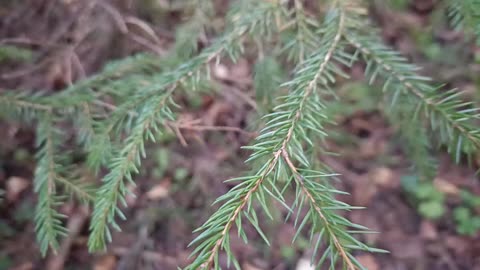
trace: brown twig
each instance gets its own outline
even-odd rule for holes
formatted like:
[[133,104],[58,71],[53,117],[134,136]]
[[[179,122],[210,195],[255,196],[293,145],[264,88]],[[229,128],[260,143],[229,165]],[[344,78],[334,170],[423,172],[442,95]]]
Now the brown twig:
[[[160,263],[165,263],[175,265],[178,263],[177,258],[159,253],[160,252],[148,251],[142,251],[141,254],[142,258],[147,261],[155,262]],[[116,255],[119,256],[123,256],[129,253],[131,249],[132,248],[122,247],[116,247],[118,248],[113,248],[112,252]]]
[[217,126],[201,125],[189,123],[168,121],[167,124],[168,125],[175,128],[188,130],[199,131],[228,131],[240,133],[251,137],[255,136],[258,134],[251,132],[249,132],[237,127],[227,126]]
[[[152,51],[161,56],[166,55],[166,50],[159,46],[160,40],[157,36],[154,30],[145,22],[135,17],[131,16],[123,16],[116,8],[111,5],[103,1],[98,3],[112,17],[114,21],[121,33],[125,35],[132,40]],[[154,42],[152,42],[148,39],[134,33],[129,29],[128,24],[135,25],[150,37]]]

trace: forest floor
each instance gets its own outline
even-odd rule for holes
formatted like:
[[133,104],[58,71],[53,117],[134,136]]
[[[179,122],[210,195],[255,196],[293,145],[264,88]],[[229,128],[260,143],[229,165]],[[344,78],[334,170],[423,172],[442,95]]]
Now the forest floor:
[[[33,211],[36,201],[32,185],[32,177],[34,170],[35,135],[32,127],[0,121],[0,188],[6,191],[5,200],[0,203],[0,270],[61,269],[92,269],[99,270],[128,269],[174,269],[187,263],[191,249],[187,245],[193,238],[192,231],[213,212],[212,201],[232,187],[222,181],[240,174],[247,169],[243,162],[249,152],[239,149],[250,142],[256,134],[246,131],[249,122],[257,115],[252,86],[251,59],[241,59],[236,63],[223,63],[217,71],[217,81],[222,91],[215,94],[199,94],[192,107],[187,107],[172,130],[159,144],[148,147],[148,159],[143,162],[140,175],[136,179],[138,186],[130,188],[137,196],[128,198],[127,220],[121,223],[123,231],[114,234],[114,240],[105,253],[89,254],[86,247],[88,235],[89,211],[72,202],[62,206],[61,212],[70,215],[66,223],[71,232],[63,241],[59,254],[41,258],[35,242]],[[370,104],[360,104],[355,110],[339,117],[335,129],[348,136],[334,136],[327,144],[331,150],[341,154],[337,157],[322,157],[322,161],[341,174],[339,188],[352,194],[339,199],[351,204],[365,206],[365,210],[354,211],[345,214],[349,219],[380,233],[363,236],[362,240],[375,247],[389,250],[390,254],[356,254],[357,258],[370,270],[480,270],[480,229],[471,228],[480,216],[480,184],[472,168],[454,165],[447,154],[439,157],[438,173],[431,186],[418,184],[409,169],[411,165],[394,133],[396,127],[390,125],[384,116]],[[138,4],[151,1],[128,1],[24,0],[0,7],[0,43],[28,48],[34,55],[33,60],[20,63],[6,63],[0,58],[0,89],[48,89],[56,92],[70,83],[95,73],[107,62],[144,50],[163,55],[174,40],[175,25],[179,23],[182,12],[167,9],[168,1],[158,1],[161,18],[153,18]],[[379,4],[373,8],[374,20],[381,25],[385,41],[425,68],[424,72],[454,87],[465,89],[474,100],[480,97],[475,78],[480,68],[475,59],[480,50],[460,34],[437,22],[437,1],[414,1],[402,9],[390,10]],[[252,240],[248,245],[232,234],[232,247],[244,270],[309,270],[310,249],[306,237],[291,243],[295,230],[292,222],[264,220],[262,224],[267,235],[272,240],[268,248],[251,229],[247,232]],[[345,87],[360,95],[367,86],[354,84]],[[99,26],[105,35],[93,39],[88,35]],[[459,217],[460,208],[470,208],[471,216]],[[361,76],[362,66],[352,68],[352,77]],[[355,103],[357,97],[344,94]],[[197,123],[210,129],[197,128]],[[479,167],[480,157],[473,165]],[[216,1],[220,6],[225,1]]]

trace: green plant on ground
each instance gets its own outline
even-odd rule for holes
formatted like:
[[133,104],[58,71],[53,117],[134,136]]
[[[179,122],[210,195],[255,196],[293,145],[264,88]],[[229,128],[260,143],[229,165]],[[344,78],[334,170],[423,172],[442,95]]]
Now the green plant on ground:
[[[408,194],[412,195],[415,204],[419,213],[426,218],[436,220],[445,216],[446,212],[446,204],[445,195],[435,187],[433,183],[425,181],[419,182],[417,177],[413,176],[405,176],[402,180],[403,187]],[[477,213],[480,206],[480,197],[476,196],[465,190],[460,190],[460,195],[461,203],[454,208],[452,215],[455,222],[456,229],[458,233],[466,235],[475,236],[480,229],[480,217]]]
[[458,232],[458,233],[473,236],[480,230],[480,216],[476,215],[474,215],[470,209],[466,207],[456,207],[453,214],[456,222],[456,228]]
[[32,60],[33,56],[32,52],[29,50],[13,46],[3,45],[0,44],[0,63],[8,61],[28,61]]
[[[88,246],[91,251],[103,250],[112,237],[112,229],[119,230],[118,219],[126,219],[121,209],[126,206],[127,186],[135,184],[134,178],[145,155],[145,143],[163,138],[167,122],[175,120],[180,107],[175,101],[178,93],[215,88],[211,81],[211,68],[226,57],[235,62],[241,55],[255,51],[258,57],[254,79],[259,104],[266,104],[262,111],[268,112],[261,118],[258,136],[252,144],[244,148],[252,152],[247,161],[253,170],[243,176],[228,181],[238,184],[216,200],[217,210],[196,232],[197,238],[191,243],[194,259],[185,269],[220,269],[219,252],[226,253],[229,265],[240,267],[230,247],[230,232],[235,229],[239,237],[248,241],[244,228],[248,222],[268,244],[260,224],[259,211],[272,218],[269,208],[273,200],[286,208],[297,229],[296,239],[304,231],[309,231],[307,238],[314,249],[312,263],[316,265],[328,264],[329,269],[364,269],[352,254],[356,251],[384,252],[366,245],[355,238],[355,234],[370,233],[369,229],[345,219],[339,212],[358,209],[336,199],[335,195],[344,193],[333,186],[332,181],[338,176],[324,164],[315,165],[317,153],[329,154],[324,144],[334,117],[329,112],[330,105],[343,103],[336,95],[336,84],[349,78],[347,70],[355,63],[364,63],[366,81],[382,90],[381,106],[391,121],[398,127],[412,161],[421,175],[431,175],[435,168],[431,153],[444,146],[457,162],[470,157],[480,148],[480,131],[476,123],[480,117],[474,104],[463,100],[460,91],[446,89],[430,82],[430,78],[417,74],[418,67],[410,63],[396,51],[383,44],[376,28],[368,20],[366,3],[359,0],[340,0],[322,1],[322,8],[317,12],[306,12],[302,0],[242,0],[233,4],[227,16],[224,32],[199,53],[196,41],[207,24],[212,5],[204,5],[181,30],[192,34],[179,33],[180,42],[166,58],[143,54],[113,62],[98,74],[76,83],[57,93],[51,94],[38,91],[3,91],[0,96],[0,113],[4,118],[36,124],[38,154],[34,183],[38,197],[35,218],[38,243],[43,254],[49,249],[58,250],[60,238],[68,232],[63,224],[64,216],[57,210],[68,193],[93,207]],[[480,19],[465,5],[476,1],[451,1],[449,9],[456,26],[478,26]],[[87,154],[80,170],[75,170],[66,145],[66,129],[70,124],[76,131],[76,148]],[[80,171],[88,169],[100,175],[100,168],[109,169],[98,187],[82,180]],[[287,189],[293,190],[296,199],[289,205],[284,196]],[[288,73],[281,70],[283,66],[289,67]]]
[[435,220],[440,218],[444,216],[445,212],[445,198],[444,194],[440,191],[436,189],[432,182],[427,181],[419,182],[417,177],[413,176],[407,176],[402,179],[402,183],[404,188],[407,192],[413,196],[415,203],[417,207],[417,211],[423,216],[429,219]]
[[480,197],[476,196],[465,190],[462,190],[460,196],[462,200],[462,204],[454,209],[453,214],[454,219],[456,222],[456,228],[458,233],[472,236],[476,235],[480,228],[480,216],[478,212],[480,205]]

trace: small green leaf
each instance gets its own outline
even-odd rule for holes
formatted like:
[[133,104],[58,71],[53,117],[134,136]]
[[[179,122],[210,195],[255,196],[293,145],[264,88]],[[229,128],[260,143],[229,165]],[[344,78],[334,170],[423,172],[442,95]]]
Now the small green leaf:
[[174,177],[175,180],[180,181],[185,180],[189,173],[188,169],[184,168],[179,168],[175,170]]
[[445,209],[443,203],[436,201],[426,201],[428,202],[423,202],[420,204],[418,209],[421,215],[427,218],[432,219],[437,219],[441,218],[444,214],[445,213]]
[[464,222],[470,219],[471,217],[471,210],[465,207],[456,207],[454,210],[453,215],[455,220],[459,222]]

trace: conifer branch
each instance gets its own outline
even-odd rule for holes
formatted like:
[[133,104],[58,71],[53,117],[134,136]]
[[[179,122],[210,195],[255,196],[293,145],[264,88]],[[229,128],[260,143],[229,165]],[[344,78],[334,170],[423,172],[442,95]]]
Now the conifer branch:
[[66,190],[70,192],[74,195],[80,200],[85,203],[93,203],[95,199],[95,197],[94,188],[89,186],[84,183],[80,181],[74,181],[70,179],[67,179],[63,177],[57,177],[56,180],[59,183],[63,185]]
[[284,148],[282,151],[282,155],[291,172],[293,174],[297,184],[300,186],[302,191],[311,203],[312,207],[316,212],[322,221],[323,225],[323,230],[328,234],[336,249],[339,253],[343,261],[347,266],[348,270],[356,270],[357,268],[347,254],[348,254],[344,246],[339,239],[333,230],[333,226],[330,221],[325,215],[321,205],[315,198],[313,194],[306,185],[304,177],[300,174],[298,170],[291,160],[291,159],[287,151]]
[[1,94],[0,97],[0,115],[10,118],[14,120],[27,121],[32,119],[35,115],[45,113],[49,113],[52,111],[52,107],[48,105],[45,101],[42,96],[37,95],[33,95],[24,92],[16,93],[9,91]]
[[60,139],[54,134],[57,133],[53,126],[53,120],[50,115],[46,115],[41,119],[43,120],[39,125],[37,131],[37,145],[39,148],[37,154],[38,163],[35,172],[34,184],[36,193],[38,193],[38,203],[36,208],[35,217],[37,238],[42,254],[45,255],[49,247],[54,251],[58,249],[59,245],[58,238],[66,235],[66,229],[62,224],[63,215],[54,209],[59,205],[60,201],[56,193],[55,182],[59,179],[59,175],[61,168],[58,159],[57,147]]
[[[399,130],[399,138],[404,146],[405,152],[411,161],[412,166],[422,179],[427,180],[434,179],[437,173],[437,160],[432,155],[432,145],[427,128],[424,126],[423,119],[412,119],[410,106],[404,106],[400,105],[393,109],[387,110],[387,115],[392,124],[397,125]],[[403,103],[400,99],[399,104]],[[408,104],[408,101],[404,102]]]
[[144,140],[145,136],[153,141],[155,136],[152,131],[159,132],[158,125],[166,119],[173,119],[172,113],[168,105],[174,104],[171,95],[175,87],[171,87],[169,91],[160,96],[151,99],[143,108],[144,114],[137,119],[136,125],[131,135],[127,138],[125,146],[119,154],[119,157],[115,158],[111,161],[111,167],[110,171],[103,179],[104,184],[98,191],[90,228],[91,232],[89,240],[89,250],[96,250],[104,248],[106,239],[111,242],[111,233],[108,227],[109,222],[114,228],[120,229],[114,219],[117,214],[123,218],[125,217],[117,205],[118,201],[122,202],[123,206],[126,206],[125,198],[129,193],[128,188],[124,180],[129,184],[134,185],[132,173],[138,171],[137,166],[139,166],[141,157],[145,155]]
[[458,28],[458,29],[462,28],[468,32],[472,31],[480,42],[480,0],[448,0],[448,14],[454,27]]
[[475,149],[480,149],[480,131],[475,126],[472,120],[480,118],[480,115],[471,102],[464,102],[459,97],[459,92],[452,90],[442,93],[440,88],[433,87],[426,83],[430,78],[417,75],[416,72],[419,68],[411,64],[407,63],[406,59],[401,56],[396,52],[379,43],[379,39],[375,37],[355,37],[351,34],[345,37],[351,44],[363,54],[368,64],[366,73],[372,83],[379,74],[385,78],[384,88],[384,92],[391,92],[392,100],[392,106],[396,106],[396,100],[400,96],[411,96],[410,101],[413,109],[411,112],[411,117],[429,117],[430,128],[435,131],[439,131],[439,138],[441,142],[449,145],[449,151],[453,153],[458,163],[461,152],[469,153]]
[[[286,59],[293,60],[297,63],[302,62],[306,56],[310,55],[316,48],[319,42],[318,35],[313,31],[319,28],[317,21],[312,18],[305,12],[302,1],[298,0],[295,0],[293,4],[294,6],[291,12],[286,6],[284,12],[289,20],[281,29],[282,33],[290,34],[290,32],[294,32],[292,38],[288,39],[286,44],[283,46],[282,50],[288,52]],[[288,28],[293,28],[292,30]]]
[[0,97],[0,104],[3,106],[1,107],[9,105],[13,107],[19,108],[30,109],[41,111],[46,111],[48,112],[52,110],[52,106],[45,105],[39,102],[36,102],[32,100],[25,99],[23,99],[27,97],[12,96],[8,96],[6,95]]
[[[181,84],[190,83],[189,86],[195,90],[201,78],[210,74],[208,63],[226,53],[234,60],[243,49],[240,40],[246,34],[255,30],[259,27],[265,27],[269,25],[264,17],[270,12],[274,11],[275,6],[268,3],[256,2],[249,7],[247,16],[240,16],[245,14],[233,13],[233,25],[224,36],[197,56],[183,64],[173,71],[164,73],[153,79],[152,84],[144,89],[131,101],[124,104],[127,109],[133,104],[141,112],[136,120],[137,124],[133,128],[125,143],[126,144],[120,152],[119,157],[112,159],[110,172],[103,179],[104,183],[97,193],[97,198],[94,209],[92,221],[90,228],[89,250],[97,250],[105,247],[105,240],[110,241],[111,233],[108,224],[112,225],[115,229],[120,229],[115,220],[115,216],[124,216],[116,203],[121,202],[125,207],[125,197],[128,193],[124,179],[130,184],[134,184],[132,173],[136,172],[142,156],[145,156],[144,145],[144,137],[154,140],[154,135],[152,131],[160,132],[159,125],[166,120],[173,120],[174,116],[168,105],[176,106],[171,96],[174,90]],[[122,119],[122,113],[117,118]],[[124,109],[123,113],[130,113]],[[166,88],[170,89],[165,92]]]
[[[317,132],[322,138],[325,134],[321,123],[324,117],[321,113],[323,104],[319,103],[318,96],[313,100],[311,96],[318,90],[318,84],[325,86],[333,78],[329,72],[345,75],[330,62],[335,57],[340,58],[341,53],[336,55],[343,33],[345,20],[343,10],[339,9],[337,16],[326,23],[326,32],[319,50],[298,68],[293,80],[284,84],[293,90],[286,98],[285,104],[276,107],[273,114],[267,115],[270,120],[257,139],[258,143],[246,148],[256,150],[247,161],[251,161],[269,156],[268,160],[258,171],[255,175],[236,179],[243,182],[216,201],[225,201],[218,211],[212,215],[206,223],[196,231],[202,232],[190,245],[198,245],[194,252],[196,259],[187,269],[209,269],[213,266],[218,269],[218,254],[222,248],[227,252],[229,260],[235,263],[235,259],[231,253],[229,245],[229,232],[235,223],[241,236],[242,212],[247,218],[256,212],[250,207],[253,198],[257,198],[263,209],[268,213],[267,208],[264,204],[266,193],[285,205],[282,195],[266,188],[269,184],[272,190],[276,190],[275,184],[285,163],[286,163],[295,179],[299,180],[299,174],[290,157],[290,151],[298,161],[308,166],[304,156],[300,140],[313,144],[306,134],[305,128]],[[336,233],[331,228],[330,223],[317,201],[313,196],[311,190],[307,189],[303,182],[297,182],[306,197],[310,200],[312,207],[320,218],[329,237],[344,262],[351,270],[356,269],[354,262]],[[252,223],[258,232],[262,235],[257,223]],[[336,253],[332,250],[331,255],[333,261]],[[315,120],[314,114],[320,115],[319,120]],[[365,249],[365,244],[355,246]],[[348,239],[349,242],[358,243],[356,240]],[[332,213],[331,217],[339,218]],[[302,197],[299,193],[297,198]],[[327,175],[320,173],[323,177]]]
[[[76,96],[83,92],[84,95],[88,95],[94,100],[105,94],[113,94],[125,96],[133,90],[135,84],[132,84],[130,80],[117,80],[126,76],[130,79],[135,78],[135,76],[139,74],[145,79],[145,73],[153,71],[157,71],[161,68],[158,63],[160,59],[152,54],[146,53],[140,53],[135,55],[111,62],[104,67],[102,71],[97,74],[75,83],[57,94],[53,95],[56,99],[71,99],[72,95]],[[115,90],[113,93],[108,91],[110,83],[115,86]],[[134,82],[138,85],[138,80]]]
[[195,0],[191,2],[191,6],[194,10],[193,14],[189,20],[178,28],[175,35],[175,43],[174,47],[175,53],[177,57],[183,60],[190,58],[198,49],[198,41],[200,38],[204,38],[205,32],[205,27],[210,23],[212,13],[214,13],[214,8],[213,3],[209,0]]

